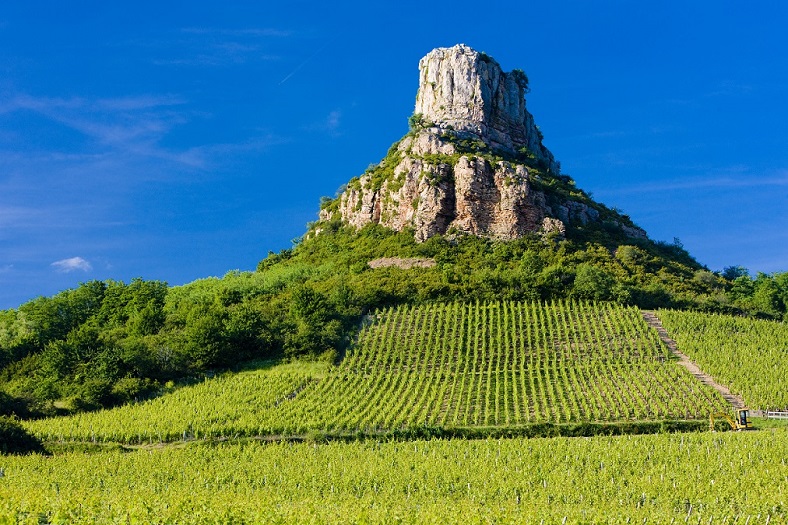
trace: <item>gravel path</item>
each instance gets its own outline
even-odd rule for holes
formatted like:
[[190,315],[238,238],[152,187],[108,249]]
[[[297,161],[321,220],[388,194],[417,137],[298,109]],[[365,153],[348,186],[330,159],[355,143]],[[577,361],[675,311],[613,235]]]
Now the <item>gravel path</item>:
[[735,408],[746,408],[746,403],[742,397],[731,393],[727,387],[717,382],[709,375],[704,372],[687,356],[678,350],[677,344],[673,339],[672,340],[654,311],[642,311],[643,317],[652,328],[656,329],[662,341],[666,344],[669,349],[679,360],[679,364],[687,369],[699,381],[716,389],[723,397],[727,401]]

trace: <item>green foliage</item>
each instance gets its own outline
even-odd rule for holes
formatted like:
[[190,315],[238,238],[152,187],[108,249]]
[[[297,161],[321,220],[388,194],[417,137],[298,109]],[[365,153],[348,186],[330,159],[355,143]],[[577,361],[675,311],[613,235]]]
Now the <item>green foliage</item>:
[[753,409],[788,410],[788,389],[784,386],[788,372],[788,326],[783,322],[752,319],[715,314],[661,310],[658,315],[666,328],[682,350],[705,371],[727,386],[735,393],[740,393]]
[[713,310],[726,313],[743,313],[751,316],[769,319],[778,319],[788,320],[788,272],[771,274],[771,275],[759,272],[754,280],[745,269],[741,267],[729,267],[722,271],[720,284],[725,290],[725,294],[720,294],[715,303]]
[[25,404],[22,401],[15,398],[4,391],[0,390],[0,416],[9,416],[13,415],[24,416],[27,412]]
[[307,286],[301,286],[293,290],[290,303],[291,307],[292,328],[285,338],[285,355],[294,356],[305,353],[314,356],[323,355],[339,348],[343,335],[341,319],[337,317],[334,305],[322,294]]
[[729,281],[733,281],[741,277],[749,277],[749,272],[746,267],[740,266],[731,266],[725,267],[721,273],[721,276],[725,279]]
[[229,365],[233,350],[224,338],[224,323],[226,319],[227,311],[216,303],[199,305],[189,310],[185,326],[180,334],[182,351],[193,359],[195,366],[199,369],[207,369]]
[[260,262],[257,267],[257,271],[260,272],[272,267],[278,263],[285,261],[291,257],[292,257],[292,250],[286,249],[280,252],[276,253],[272,251],[269,251],[267,257]]
[[598,301],[607,300],[612,299],[612,293],[615,282],[614,276],[602,269],[590,264],[585,263],[578,266],[576,272],[573,285],[575,293],[579,298]]
[[344,190],[344,188],[333,198],[326,196],[322,196],[320,199],[320,208],[321,212],[325,212],[332,215],[339,210],[340,200],[339,196]]
[[395,177],[394,170],[401,160],[402,155],[398,148],[400,142],[395,142],[389,149],[386,156],[379,164],[370,166],[365,172],[365,176],[367,176],[365,188],[369,190],[376,191],[380,189],[386,181],[392,181]]
[[416,132],[421,130],[427,128],[434,126],[434,123],[425,119],[422,113],[415,113],[408,118],[408,122],[409,128],[411,132]]
[[408,442],[300,443],[276,444],[253,442],[157,449],[140,452],[108,450],[87,455],[77,450],[46,458],[32,456],[4,458],[5,477],[0,485],[0,521],[11,523],[45,522],[216,523],[444,523],[448,524],[489,523],[701,523],[782,524],[788,517],[779,497],[786,492],[787,433],[780,431],[766,437],[761,433],[700,433],[615,437],[531,439],[437,439]]

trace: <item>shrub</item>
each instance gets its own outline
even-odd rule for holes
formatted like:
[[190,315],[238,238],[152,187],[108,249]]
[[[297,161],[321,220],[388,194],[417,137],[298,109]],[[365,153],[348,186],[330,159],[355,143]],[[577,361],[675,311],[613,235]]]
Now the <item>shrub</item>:
[[5,454],[20,454],[36,452],[44,452],[42,445],[37,439],[26,431],[15,417],[0,416],[0,453]]
[[574,292],[580,298],[599,301],[602,300],[607,300],[611,298],[611,292],[615,283],[615,278],[603,269],[587,264],[580,264],[577,268],[574,283]]

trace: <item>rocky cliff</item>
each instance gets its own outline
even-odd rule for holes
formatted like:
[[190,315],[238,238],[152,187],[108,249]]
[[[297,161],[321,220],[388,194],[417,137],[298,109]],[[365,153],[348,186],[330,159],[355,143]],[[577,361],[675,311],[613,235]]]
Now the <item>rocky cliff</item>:
[[542,136],[526,106],[525,95],[528,90],[528,79],[520,69],[506,74],[493,59],[464,45],[434,50],[419,61],[420,79],[414,115],[410,119],[411,131],[390,149],[385,159],[360,177],[352,179],[340,196],[321,210],[321,222],[337,218],[358,228],[373,222],[397,230],[412,228],[418,241],[452,231],[502,239],[518,238],[529,232],[565,233],[568,226],[603,221],[614,224],[630,236],[645,237],[644,232],[610,210],[594,202],[567,177],[560,174],[560,167],[542,141]]
[[529,151],[546,164],[549,170],[557,174],[560,170],[551,153],[543,146],[541,133],[535,125],[533,117],[526,109],[525,95],[528,90],[528,77],[520,70],[504,73],[499,64],[487,55],[461,44],[450,48],[435,49],[419,61],[420,81],[416,101],[415,114],[443,128],[451,128],[460,134],[465,133],[478,137],[495,149],[512,154],[525,150]]

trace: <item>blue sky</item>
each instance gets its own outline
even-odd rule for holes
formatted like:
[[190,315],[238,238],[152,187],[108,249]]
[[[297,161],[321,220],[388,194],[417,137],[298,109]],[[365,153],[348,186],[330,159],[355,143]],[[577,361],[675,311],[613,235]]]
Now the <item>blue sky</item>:
[[9,0],[0,4],[0,309],[92,279],[160,279],[175,285],[236,269],[249,270],[270,250],[286,249],[316,217],[319,200],[384,156],[390,144],[406,133],[418,83],[417,61],[433,48],[463,43],[490,54],[507,70],[522,68],[530,78],[529,108],[545,135],[545,143],[580,186],[605,204],[623,209],[655,239],[671,242],[676,236],[700,262],[715,271],[734,264],[769,273],[788,269],[788,3],[782,2],[442,2],[203,2],[46,2]]

